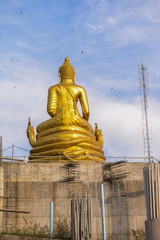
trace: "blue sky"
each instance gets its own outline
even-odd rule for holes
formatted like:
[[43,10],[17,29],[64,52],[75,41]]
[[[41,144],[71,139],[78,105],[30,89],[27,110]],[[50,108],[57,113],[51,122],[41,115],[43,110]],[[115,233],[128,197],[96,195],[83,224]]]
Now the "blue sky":
[[[79,1],[73,0],[13,0],[0,0],[0,80],[1,84],[0,93],[0,133],[3,137],[3,150],[13,144],[29,150],[30,148],[26,135],[27,120],[30,115],[33,126],[49,118],[46,112],[47,91],[50,86],[55,84],[59,81],[57,72],[65,57],[69,57],[77,73],[76,82],[86,88],[90,106],[90,122],[93,126],[96,121],[103,132],[105,143],[105,156],[144,156],[143,145],[141,107],[139,83],[138,66],[141,62],[148,66],[149,92],[149,122],[151,147],[152,155],[159,158],[159,131],[160,115],[159,111],[160,99],[160,50],[159,46],[160,38],[160,2],[156,0],[83,0]],[[17,150],[16,155],[23,155],[27,153]],[[10,151],[4,151],[3,155],[12,155]]]

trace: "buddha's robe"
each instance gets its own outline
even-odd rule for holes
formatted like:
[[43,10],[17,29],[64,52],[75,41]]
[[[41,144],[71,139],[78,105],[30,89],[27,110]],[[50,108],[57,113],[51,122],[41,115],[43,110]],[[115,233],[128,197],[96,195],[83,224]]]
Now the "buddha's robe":
[[[47,110],[51,118],[37,126],[37,134],[36,138],[37,140],[34,147],[31,150],[30,160],[37,158],[40,159],[45,160],[91,160],[104,161],[105,158],[103,154],[103,151],[100,145],[96,140],[93,129],[87,120],[88,120],[89,114],[88,103],[86,93],[84,88],[80,86],[73,84],[64,84],[60,83],[49,88]],[[77,107],[77,103],[79,100],[82,110],[82,117],[80,114]]]

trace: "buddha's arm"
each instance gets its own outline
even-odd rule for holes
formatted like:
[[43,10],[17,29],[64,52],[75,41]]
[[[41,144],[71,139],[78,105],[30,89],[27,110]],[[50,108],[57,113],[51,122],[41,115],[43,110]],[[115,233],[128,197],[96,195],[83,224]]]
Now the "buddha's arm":
[[83,118],[87,120],[88,122],[89,116],[89,108],[88,101],[85,89],[83,88],[80,89],[80,94],[79,99],[81,104],[83,116]]
[[55,87],[53,86],[54,87],[50,87],[48,91],[48,97],[47,110],[48,114],[52,117],[56,114],[57,106],[57,96]]

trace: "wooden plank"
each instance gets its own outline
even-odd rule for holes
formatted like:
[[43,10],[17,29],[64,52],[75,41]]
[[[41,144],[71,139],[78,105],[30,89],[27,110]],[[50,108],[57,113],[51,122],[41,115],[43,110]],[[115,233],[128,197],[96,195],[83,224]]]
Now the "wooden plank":
[[156,163],[155,165],[155,199],[156,213],[156,218],[158,218],[159,214],[159,209],[158,194],[158,167]]
[[0,211],[5,212],[19,213],[29,214],[31,212],[29,211],[18,210],[8,209],[0,209]]
[[155,181],[154,177],[155,173],[154,169],[154,165],[152,162],[151,166],[151,170],[152,174],[151,173],[152,183],[152,197],[153,211],[153,218],[156,218],[155,209],[155,192],[154,179]]
[[151,175],[151,165],[149,165],[149,195],[150,209],[150,218],[153,218],[153,211],[152,198],[152,185],[151,180],[152,182]]
[[71,233],[72,239],[75,239],[75,224],[74,211],[74,199],[72,199],[71,202]]
[[83,203],[83,199],[81,199],[81,240],[85,239],[84,238],[84,212]]
[[91,198],[89,198],[88,201],[88,229],[89,239],[91,239],[92,231],[91,225],[92,227],[91,222],[91,210],[92,212],[91,207]]
[[71,221],[72,235],[72,239],[77,240],[86,240],[92,239],[91,218],[91,198],[86,196],[86,198],[75,198],[71,200]]
[[157,218],[157,197],[156,199],[157,191],[157,175],[156,170],[156,166],[154,163],[153,168],[153,173],[154,179],[153,179],[154,193],[154,197],[155,211],[155,218]]
[[80,212],[79,199],[79,198],[78,196],[76,200],[77,202],[77,239],[80,240],[80,215],[79,217]]
[[145,193],[146,210],[147,215],[147,219],[150,219],[150,209],[149,194],[149,180],[148,175],[149,175],[148,171],[149,171],[148,167],[145,167],[143,170],[144,187]]
[[160,168],[158,163],[158,204],[159,210],[159,214],[158,218],[160,218]]

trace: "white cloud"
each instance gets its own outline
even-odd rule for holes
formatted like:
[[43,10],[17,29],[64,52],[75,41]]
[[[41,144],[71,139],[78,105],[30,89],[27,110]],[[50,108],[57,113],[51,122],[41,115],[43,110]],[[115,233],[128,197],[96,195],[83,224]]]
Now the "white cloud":
[[160,14],[159,16],[160,8],[160,2],[156,0],[152,0],[148,1],[148,3],[141,7],[142,11],[142,16],[148,20],[149,21],[155,23],[159,23],[160,21]]
[[147,40],[148,36],[146,29],[145,29],[142,27],[140,27],[132,25],[126,25],[118,29],[112,33],[111,33],[109,37],[107,36],[106,35],[106,40],[110,43],[114,44],[119,47],[126,46],[132,43],[138,42],[142,42],[146,40]]
[[[122,100],[117,101],[112,98],[104,98],[100,95],[95,97],[90,95],[91,113],[90,120],[93,127],[95,122],[98,122],[99,128],[103,130],[104,139],[105,143],[105,149],[106,155],[117,156],[144,157],[144,147],[142,131],[142,120],[141,103],[140,98],[131,103],[122,101]],[[160,121],[159,104],[154,101],[153,104],[153,108],[150,105],[149,118],[149,122],[151,151],[153,156],[158,158],[160,157],[158,149],[160,146],[159,136],[158,138],[157,134],[159,131],[159,126],[157,123]],[[152,108],[157,113],[155,114],[152,113]]]
[[105,26],[101,24],[98,24],[94,25],[96,24],[86,23],[85,26],[93,32],[98,33],[103,32],[105,30]]
[[[138,87],[138,80],[137,78],[137,82],[133,77],[129,76],[127,76],[127,78],[120,79],[122,78],[120,76],[117,80],[117,78],[110,74],[111,75],[104,75],[98,74],[100,75],[93,76],[92,79],[92,84],[95,84],[93,85],[98,87],[95,89],[100,89],[102,92],[102,88],[104,93],[105,94],[112,93],[114,96],[114,91],[119,91],[132,92],[139,90]],[[93,89],[92,89],[93,91],[95,90]],[[138,75],[137,77],[138,78]]]
[[20,41],[16,41],[16,45],[18,45],[18,46],[23,48],[26,49],[31,50],[36,52],[40,52],[41,50],[41,49],[37,47],[32,47],[34,46],[25,42]]
[[[28,150],[30,148],[28,142],[26,134],[26,130],[28,119],[28,117],[31,117],[32,123],[34,126],[48,118],[46,111],[47,93],[48,88],[50,84],[49,83],[51,80],[51,74],[44,70],[44,68],[41,68],[40,63],[33,60],[24,55],[24,56],[17,54],[18,64],[14,58],[13,62],[9,59],[5,61],[1,67],[2,71],[0,77],[1,75],[0,101],[0,109],[1,113],[0,126],[0,133],[3,137],[3,148],[7,147],[14,143],[14,144],[22,147],[27,146]],[[23,58],[23,61],[18,61]],[[5,58],[4,56],[0,56]]]
[[156,1],[143,3],[140,1],[134,4],[129,4],[129,2],[124,1],[123,3],[118,1],[115,5],[108,1],[98,1],[100,2],[95,1],[93,5],[89,14],[86,16],[85,25],[92,34],[104,34],[104,39],[109,43],[118,47],[126,46],[133,43],[146,42],[152,39],[159,38],[156,31],[158,26],[153,24],[159,23],[160,19],[159,10],[160,12],[160,4]]
[[110,16],[106,19],[106,23],[110,25],[111,26],[115,26],[117,22],[117,19],[115,17],[111,16]]

